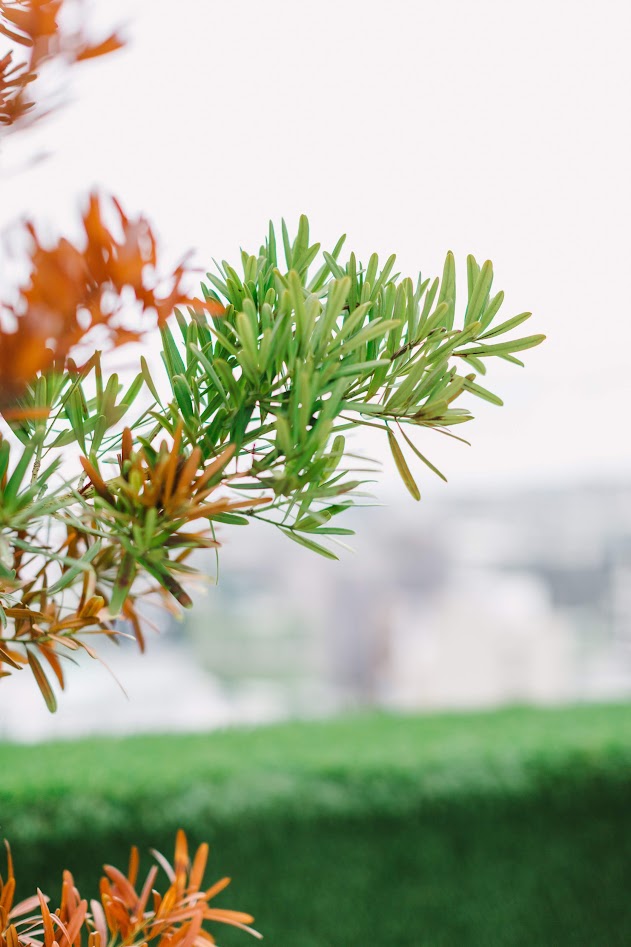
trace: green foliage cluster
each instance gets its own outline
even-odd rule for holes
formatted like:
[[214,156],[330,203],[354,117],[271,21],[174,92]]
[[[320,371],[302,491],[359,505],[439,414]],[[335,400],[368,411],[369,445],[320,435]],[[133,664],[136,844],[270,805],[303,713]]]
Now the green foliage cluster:
[[[38,375],[20,396],[1,408],[15,443],[0,442],[0,663],[0,675],[28,663],[51,709],[57,703],[44,666],[64,685],[59,655],[87,646],[84,631],[117,634],[116,617],[122,614],[143,643],[138,603],[157,590],[182,606],[191,604],[183,583],[197,570],[187,561],[194,550],[216,544],[216,525],[244,525],[254,518],[274,523],[284,534],[319,554],[337,558],[330,544],[352,532],[334,519],[360,497],[365,475],[345,440],[350,430],[365,425],[383,432],[408,491],[418,500],[421,493],[406,458],[407,448],[434,472],[442,476],[409,437],[412,428],[429,428],[455,437],[451,429],[473,417],[458,399],[472,395],[501,405],[501,400],[478,382],[490,357],[522,365],[515,354],[541,343],[543,335],[512,337],[530,313],[497,321],[504,293],[492,294],[493,266],[468,257],[466,304],[457,319],[455,262],[448,253],[441,278],[400,278],[392,255],[382,266],[374,253],[364,266],[352,252],[342,263],[343,237],[329,253],[310,241],[308,221],[303,216],[293,242],[284,223],[280,250],[273,226],[257,256],[242,253],[241,273],[224,261],[203,287],[207,309],[175,310],[175,325],[161,327],[167,386],[143,357],[131,385],[123,386],[117,373],[106,377],[99,351],[79,366],[71,358]],[[191,531],[190,524],[202,521],[206,529]]]
[[[343,236],[329,253],[310,241],[308,220],[303,216],[293,243],[282,223],[282,257],[273,225],[257,256],[242,252],[241,273],[224,260],[202,288],[206,298],[226,306],[225,313],[208,322],[204,316],[176,312],[180,338],[176,339],[168,327],[163,328],[164,359],[174,399],[166,407],[170,416],[155,419],[170,432],[181,417],[187,443],[200,446],[206,460],[229,442],[247,462],[247,477],[231,486],[241,491],[269,491],[273,499],[257,517],[275,513],[274,521],[291,537],[324,554],[332,555],[330,548],[319,544],[318,538],[351,532],[331,526],[331,519],[351,504],[353,492],[361,486],[345,441],[346,432],[362,424],[384,431],[405,485],[417,500],[421,495],[396,435],[434,472],[442,475],[411,441],[402,425],[435,429],[443,433],[473,417],[467,408],[452,406],[462,395],[471,394],[501,406],[502,400],[475,380],[486,371],[485,360],[494,356],[522,366],[515,354],[541,343],[543,335],[503,338],[532,315],[525,312],[495,325],[504,295],[501,291],[492,296],[493,270],[489,260],[480,266],[472,255],[467,258],[467,299],[461,324],[456,327],[456,283],[454,255],[448,253],[441,278],[399,278],[393,254],[381,268],[375,253],[364,267],[352,252],[342,264]],[[310,269],[321,254],[323,262],[311,276]],[[245,521],[225,516],[223,521]]]

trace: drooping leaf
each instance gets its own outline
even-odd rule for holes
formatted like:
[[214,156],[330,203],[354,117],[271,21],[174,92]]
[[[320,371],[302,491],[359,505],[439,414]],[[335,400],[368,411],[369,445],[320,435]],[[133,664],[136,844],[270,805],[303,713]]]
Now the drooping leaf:
[[49,711],[53,714],[57,709],[57,701],[54,692],[48,679],[39,661],[32,648],[27,648],[27,654],[28,662],[31,670]]
[[394,434],[389,429],[388,434],[389,445],[398,471],[406,487],[414,499],[418,501],[421,499],[420,491],[410,471],[402,451]]

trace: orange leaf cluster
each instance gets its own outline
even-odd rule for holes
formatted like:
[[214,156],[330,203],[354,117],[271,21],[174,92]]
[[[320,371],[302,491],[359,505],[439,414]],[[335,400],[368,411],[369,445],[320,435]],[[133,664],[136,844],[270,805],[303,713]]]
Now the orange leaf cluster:
[[6,406],[19,396],[37,373],[49,369],[54,360],[63,363],[69,352],[96,326],[105,326],[115,346],[140,339],[145,327],[135,330],[120,323],[124,305],[123,292],[130,291],[145,316],[148,311],[156,312],[158,324],[162,325],[177,305],[188,305],[218,314],[224,310],[219,304],[189,298],[181,286],[186,271],[183,263],[178,265],[169,276],[170,291],[161,296],[158,291],[156,239],[148,222],[143,216],[130,220],[116,200],[112,201],[119,233],[116,237],[105,224],[100,198],[93,193],[83,217],[84,244],[81,249],[63,237],[49,249],[42,245],[32,224],[26,225],[32,241],[30,277],[21,291],[19,305],[7,308],[17,319],[16,331],[6,331],[0,325],[0,407]]
[[1,0],[0,5],[0,32],[14,42],[28,49],[27,62],[13,66],[13,52],[8,53],[0,62],[0,124],[6,127],[34,119],[32,111],[34,103],[27,99],[26,88],[35,79],[42,64],[54,58],[62,58],[68,65],[111,53],[124,45],[116,33],[97,43],[92,43],[82,31],[69,32],[61,27],[59,18],[66,0]]
[[237,501],[224,497],[209,504],[208,498],[216,489],[218,479],[235,452],[235,446],[231,444],[199,473],[202,464],[202,451],[197,445],[188,455],[182,453],[182,423],[176,427],[172,448],[163,441],[155,455],[150,455],[144,446],[134,452],[132,433],[127,427],[122,434],[122,451],[119,457],[121,476],[106,484],[94,466],[84,457],[81,462],[96,492],[113,507],[125,506],[140,520],[143,509],[155,508],[165,520],[179,523],[215,515],[267,502],[262,499]]
[[[135,450],[130,429],[123,430],[119,476],[104,480],[95,461],[80,458],[89,481],[81,493],[93,496],[93,502],[84,508],[85,533],[78,518],[66,525],[66,536],[53,547],[41,547],[37,558],[32,558],[23,548],[38,549],[37,534],[31,536],[26,528],[18,531],[10,562],[4,562],[6,577],[0,579],[0,603],[12,629],[0,637],[0,679],[21,668],[29,668],[50,711],[56,711],[57,701],[51,682],[56,680],[63,691],[66,683],[61,658],[81,649],[95,659],[97,655],[83,638],[86,634],[119,635],[114,616],[121,614],[128,622],[140,647],[144,651],[144,636],[137,598],[161,593],[165,607],[191,607],[192,600],[180,581],[182,575],[197,573],[185,563],[194,550],[219,545],[209,528],[185,532],[186,524],[198,519],[214,520],[227,513],[269,502],[266,498],[235,499],[229,496],[211,497],[216,490],[240,475],[224,473],[235,451],[232,444],[205,467],[199,446],[186,454],[182,447],[182,423],[175,430],[171,448],[163,441],[157,450],[145,445]],[[110,540],[97,550],[91,532],[95,522]],[[158,582],[139,592],[133,585],[138,575],[150,576]],[[77,598],[63,599],[57,594],[66,587],[75,589]],[[0,498],[8,476],[0,477]]]
[[[82,571],[77,579],[81,589],[74,608],[63,607],[60,597],[49,594],[48,558],[34,573],[32,560],[26,563],[22,548],[15,548],[13,552],[13,580],[0,580],[0,595],[7,597],[2,604],[5,617],[12,623],[11,635],[0,638],[0,678],[10,675],[12,670],[29,667],[51,713],[58,703],[44,667],[53,674],[63,691],[65,684],[64,673],[60,656],[83,649],[92,657],[96,657],[95,651],[77,636],[88,631],[113,637],[116,633],[108,619],[105,599],[96,589],[97,573],[100,563],[93,564],[93,571]],[[85,543],[73,528],[69,528],[67,538],[54,553],[55,558],[66,555],[68,561],[60,567],[62,577],[70,570],[72,561],[80,559]],[[128,604],[127,616],[135,627],[139,623],[131,600]],[[19,539],[28,539],[26,531],[20,531]]]
[[124,46],[122,41],[115,33],[96,44],[91,43],[82,31],[70,33],[61,29],[59,20],[65,0],[3,0],[0,4],[0,32],[19,44],[29,48],[29,66],[31,70],[37,68],[42,62],[55,56],[63,55],[69,62],[77,62],[107,54]]
[[[217,542],[206,530],[194,533],[184,532],[182,528],[186,523],[203,518],[209,520],[226,513],[268,502],[267,498],[236,500],[226,496],[213,501],[208,499],[222,482],[222,473],[235,452],[231,444],[202,471],[202,452],[197,446],[187,455],[182,452],[182,423],[176,427],[172,448],[163,441],[157,451],[148,451],[145,446],[134,452],[131,430],[125,428],[122,438],[122,452],[119,456],[121,475],[106,482],[95,464],[83,456],[80,461],[98,498],[98,514],[102,526],[106,519],[115,538],[121,527],[125,535],[119,539],[129,548],[122,560],[113,591],[113,601],[125,601],[139,567],[147,571],[184,607],[190,607],[193,601],[172,573],[183,570],[183,563],[194,549],[218,546]],[[135,529],[145,530],[149,522],[147,548],[140,547]],[[176,554],[174,559],[168,558],[171,550]]]
[[[116,632],[105,623],[100,614],[105,608],[105,600],[97,594],[86,601],[81,601],[75,611],[63,613],[59,604],[46,596],[44,591],[26,592],[18,606],[4,608],[5,616],[14,622],[12,637],[0,643],[0,677],[6,677],[12,672],[2,667],[21,669],[24,665],[29,667],[50,711],[54,712],[57,707],[56,698],[41,661],[49,667],[63,691],[65,684],[64,673],[60,658],[60,649],[71,651],[85,650],[92,657],[96,657],[94,651],[76,636],[81,632],[90,629],[113,636]],[[42,599],[43,603],[39,609],[32,598]],[[24,647],[24,651],[16,650],[18,646]]]
[[10,51],[0,61],[0,126],[8,127],[15,124],[29,113],[35,104],[27,96],[27,86],[36,78],[36,74],[29,71],[25,64],[14,64],[13,55]]
[[89,902],[80,896],[70,872],[63,872],[61,905],[52,913],[42,892],[14,906],[15,879],[10,850],[8,846],[8,877],[5,883],[0,877],[0,947],[102,947],[187,947],[207,947],[216,940],[204,927],[204,922],[219,922],[239,928],[257,937],[258,933],[249,926],[253,919],[249,914],[210,906],[210,902],[231,882],[229,878],[222,879],[207,889],[202,888],[208,853],[208,845],[200,845],[191,861],[185,834],[180,830],[177,834],[173,866],[158,852],[152,853],[166,873],[170,883],[163,895],[154,888],[159,865],[152,866],[139,890],[137,884],[139,865],[138,849],[132,848],[127,874],[106,864],[100,886],[100,899]]
[[[0,678],[28,667],[52,713],[58,704],[51,682],[56,680],[63,691],[66,681],[61,658],[82,649],[94,659],[98,656],[83,638],[87,633],[114,637],[121,633],[114,620],[119,613],[129,622],[139,646],[144,651],[143,620],[137,608],[138,598],[160,593],[166,607],[174,607],[173,599],[185,608],[193,603],[178,578],[197,571],[184,564],[194,550],[219,545],[208,529],[193,532],[182,529],[187,523],[200,518],[210,520],[232,511],[266,502],[261,497],[242,500],[229,497],[211,498],[213,492],[232,478],[223,474],[235,450],[231,445],[204,468],[199,447],[187,454],[182,451],[182,424],[176,428],[171,449],[164,441],[156,451],[146,445],[134,451],[130,429],[123,431],[119,476],[104,481],[95,462],[82,458],[83,468],[91,479],[82,494],[94,493],[92,504],[86,502],[83,512],[85,532],[79,518],[65,524],[66,535],[53,546],[42,545],[37,536],[37,516],[32,536],[29,527],[19,528],[13,548],[5,550],[4,577],[0,576],[0,601],[4,623],[10,622],[10,629],[0,636]],[[95,522],[111,539],[97,550],[92,534]],[[139,591],[133,588],[137,575],[151,576],[157,583]],[[7,471],[0,479],[0,500],[7,484]],[[71,588],[76,592],[70,599],[59,596],[59,592]]]

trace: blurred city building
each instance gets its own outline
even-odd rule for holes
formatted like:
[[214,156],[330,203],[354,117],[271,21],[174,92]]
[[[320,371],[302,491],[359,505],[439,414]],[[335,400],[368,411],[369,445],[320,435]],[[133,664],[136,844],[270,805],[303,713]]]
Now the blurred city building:
[[[131,645],[101,645],[101,653],[131,697],[127,701],[110,675],[91,660],[71,675],[56,718],[51,720],[26,674],[3,681],[0,696],[0,738],[27,740],[86,732],[193,729],[328,713],[374,705],[394,709],[445,709],[529,702],[550,703],[631,697],[631,486],[617,483],[456,495],[452,492],[413,507],[408,502],[345,513],[355,553],[340,549],[340,562],[323,560],[262,523],[224,531],[218,582],[197,595],[196,608],[181,622],[168,625],[161,636],[149,638],[147,655],[139,656]],[[213,573],[216,564],[211,557],[204,565]]]
[[620,484],[585,486],[434,499],[421,513],[403,505],[357,511],[346,519],[357,529],[355,556],[342,552],[339,564],[320,559],[262,528],[244,531],[223,550],[220,583],[187,621],[202,662],[226,680],[251,678],[278,681],[298,711],[318,693],[324,702],[416,708],[443,708],[526,701],[558,701],[620,696],[631,692],[631,488]]

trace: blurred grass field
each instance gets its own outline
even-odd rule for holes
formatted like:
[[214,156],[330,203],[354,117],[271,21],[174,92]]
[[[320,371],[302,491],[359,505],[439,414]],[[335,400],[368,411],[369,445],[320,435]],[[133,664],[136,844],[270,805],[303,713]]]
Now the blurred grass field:
[[[631,705],[601,705],[559,709],[515,709],[484,713],[405,717],[377,714],[198,735],[112,738],[29,746],[0,744],[0,833],[12,842],[20,898],[41,886],[56,901],[62,867],[70,867],[83,894],[94,893],[103,861],[125,867],[131,842],[170,855],[176,827],[184,826],[192,842],[211,842],[210,881],[227,873],[234,881],[219,903],[253,913],[267,943],[281,947],[415,947],[419,945],[586,945],[631,945]],[[253,941],[238,931],[216,929],[219,944],[232,947]]]

